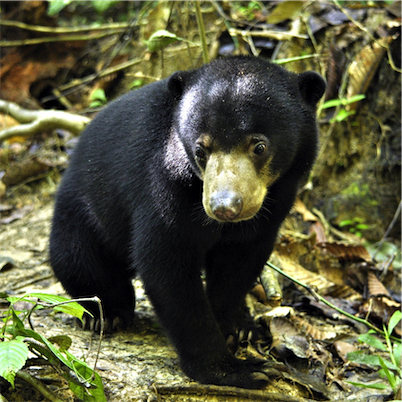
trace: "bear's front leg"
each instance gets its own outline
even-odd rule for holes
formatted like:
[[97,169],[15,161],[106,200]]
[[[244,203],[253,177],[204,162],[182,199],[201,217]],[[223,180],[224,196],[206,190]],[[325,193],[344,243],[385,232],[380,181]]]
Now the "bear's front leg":
[[162,323],[166,329],[179,355],[182,369],[190,377],[202,383],[243,387],[244,388],[262,388],[267,384],[268,378],[262,371],[263,361],[240,361],[228,352],[226,340],[220,329],[206,295],[200,276],[202,256],[197,252],[195,247],[182,241],[176,242],[177,238],[170,236],[163,236],[164,242],[163,247],[156,248],[162,244],[154,240],[146,246],[136,247],[141,256],[141,264],[137,268],[144,284],[145,289]]
[[206,264],[207,286],[207,294],[216,319],[225,337],[232,335],[236,338],[239,331],[251,332],[255,335],[256,330],[252,319],[245,305],[245,297],[248,291],[252,288],[272,250],[274,235],[262,237],[258,240],[242,243],[218,243],[207,255]]

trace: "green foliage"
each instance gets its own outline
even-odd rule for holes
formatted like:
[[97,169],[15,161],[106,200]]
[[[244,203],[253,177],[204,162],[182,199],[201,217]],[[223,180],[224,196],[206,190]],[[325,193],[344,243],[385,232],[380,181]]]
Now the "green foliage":
[[94,9],[100,14],[102,14],[108,10],[111,6],[112,6],[119,2],[118,1],[112,0],[92,0],[91,3]]
[[132,82],[131,82],[129,87],[131,88],[129,89],[137,89],[141,87],[143,85],[144,81],[141,79],[137,79]]
[[170,44],[180,40],[175,34],[170,32],[166,30],[158,30],[150,36],[147,42],[146,41],[149,52],[154,52],[162,49],[166,47]]
[[249,21],[253,20],[255,17],[255,11],[257,11],[261,10],[261,6],[259,2],[257,1],[250,1],[246,2],[232,2],[233,9],[236,11],[234,12],[239,14],[244,18]]
[[177,35],[166,30],[158,30],[150,36],[146,42],[149,52],[153,52],[164,49],[168,45],[177,41],[182,41],[186,42],[191,43],[191,42],[177,36]]
[[[63,297],[39,293],[33,293],[20,297],[7,297],[10,306],[4,319],[4,324],[1,330],[1,336],[4,340],[0,344],[0,375],[8,381],[14,388],[14,380],[18,371],[23,368],[28,358],[28,351],[32,352],[39,358],[44,359],[51,365],[68,381],[70,389],[77,397],[86,402],[101,402],[106,401],[100,376],[89,366],[72,355],[68,350],[72,343],[71,338],[65,335],[61,335],[47,338],[41,334],[29,328],[24,324],[35,309],[51,308],[55,311],[60,311],[82,319],[84,312],[89,313],[79,304]],[[18,311],[13,306],[20,301],[28,302],[33,304],[33,309]]]
[[66,7],[74,1],[77,3],[85,3],[90,4],[100,15],[107,11],[110,7],[118,2],[114,0],[95,0],[88,2],[83,1],[67,0],[48,0],[49,4],[48,11],[48,15],[52,16],[56,15]]
[[[393,344],[391,341],[391,336],[394,329],[401,321],[402,315],[401,311],[396,311],[390,319],[387,328],[384,324],[384,341],[373,335],[373,331],[371,330],[367,333],[359,336],[359,341],[368,345],[380,351],[388,353],[390,359],[388,360],[383,358],[379,355],[368,355],[360,351],[347,354],[348,360],[356,363],[363,364],[379,369],[379,374],[382,378],[386,379],[394,394],[396,394],[401,384],[401,379],[402,375],[401,368],[401,359],[402,349],[400,340],[394,340]],[[389,386],[383,383],[366,384],[361,383],[349,382],[353,385],[366,388],[385,389]]]
[[348,229],[350,233],[352,233],[361,238],[363,236],[362,231],[370,229],[370,225],[368,225],[364,223],[364,219],[358,217],[354,217],[353,219],[344,220],[339,223],[339,227],[343,227],[347,226],[349,227]]
[[401,250],[398,246],[393,243],[386,241],[384,241],[379,244],[378,243],[374,244],[365,243],[364,245],[367,249],[372,257],[378,262],[387,262],[392,258],[393,260],[392,265],[394,269],[401,269],[402,265],[402,259]]
[[333,99],[325,102],[319,109],[318,115],[323,109],[331,108],[335,107],[338,108],[336,115],[331,120],[331,122],[340,122],[344,120],[355,113],[355,111],[347,111],[344,107],[348,105],[365,99],[365,95],[356,95],[349,98]]
[[99,88],[95,90],[94,90],[90,97],[90,103],[89,107],[93,108],[102,106],[106,104],[107,102],[107,100],[106,95],[104,90],[100,88]]
[[20,339],[14,339],[9,341],[3,342],[0,343],[0,375],[8,381],[14,387],[14,381],[16,373],[23,367],[28,357],[29,350],[26,344]]
[[56,15],[73,1],[74,0],[48,0],[49,4],[49,6],[47,12],[49,16],[53,16]]

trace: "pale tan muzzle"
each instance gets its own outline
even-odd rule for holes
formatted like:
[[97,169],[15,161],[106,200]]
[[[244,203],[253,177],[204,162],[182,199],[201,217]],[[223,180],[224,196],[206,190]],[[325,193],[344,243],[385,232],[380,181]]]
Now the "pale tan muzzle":
[[221,152],[212,153],[209,157],[203,177],[203,206],[208,216],[220,222],[237,222],[253,218],[261,208],[269,187],[273,182],[275,178],[271,175],[267,166],[258,172],[250,156],[245,153],[238,150],[235,150],[229,153]]

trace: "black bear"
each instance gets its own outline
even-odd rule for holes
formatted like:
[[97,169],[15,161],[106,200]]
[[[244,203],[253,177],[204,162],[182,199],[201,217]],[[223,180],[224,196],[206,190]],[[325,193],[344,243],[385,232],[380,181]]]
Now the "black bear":
[[[259,58],[236,56],[216,60],[193,71],[180,71],[165,79],[124,95],[102,110],[83,132],[61,184],[57,197],[50,241],[51,264],[56,276],[71,296],[98,295],[102,301],[108,326],[132,325],[135,300],[131,279],[139,275],[160,320],[177,350],[183,371],[199,382],[261,389],[268,382],[261,361],[237,360],[227,349],[226,339],[243,323],[245,295],[259,275],[273,248],[278,229],[292,206],[300,179],[310,170],[315,157],[317,144],[316,105],[326,89],[324,80],[315,72],[295,74]],[[203,271],[206,278],[205,288],[200,275]]]

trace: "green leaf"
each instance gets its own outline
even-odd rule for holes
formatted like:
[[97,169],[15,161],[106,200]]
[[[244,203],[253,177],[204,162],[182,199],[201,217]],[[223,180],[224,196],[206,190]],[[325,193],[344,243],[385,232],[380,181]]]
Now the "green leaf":
[[[356,363],[363,364],[371,366],[377,366],[381,367],[381,364],[378,355],[368,355],[363,353],[359,351],[355,352],[351,352],[347,354],[347,358],[348,360]],[[387,360],[383,360],[383,361],[387,368],[396,371],[398,371],[398,366],[397,368],[394,364]]]
[[93,108],[105,105],[107,102],[107,100],[106,95],[104,90],[100,88],[98,88],[91,94],[90,99],[91,101],[89,107]]
[[350,381],[345,381],[348,383],[358,387],[365,388],[380,389],[378,390],[384,389],[388,389],[389,387],[387,384],[381,383],[380,382],[368,384],[354,382]]
[[[48,294],[38,293],[31,293],[25,296],[28,297],[35,297],[48,303],[56,306],[51,307],[56,311],[66,313],[70,315],[78,318],[82,321],[82,317],[85,312],[91,315],[85,308],[78,303],[69,299],[65,297]],[[56,304],[62,303],[66,303],[64,302],[69,302],[66,304],[58,305]]]
[[101,378],[98,373],[94,372],[93,369],[83,362],[78,360],[75,356],[68,352],[65,353],[73,366],[74,373],[76,374],[76,378],[72,377],[71,373],[64,374],[64,377],[68,380],[70,389],[72,390],[77,397],[85,402],[106,402],[106,398],[104,394],[104,390]]
[[51,16],[58,14],[58,13],[73,1],[74,0],[48,0],[49,4],[49,6],[47,12],[48,15]]
[[344,105],[349,105],[349,104],[357,102],[365,99],[367,97],[363,94],[358,94],[351,97],[352,98],[345,99],[345,101]]
[[344,109],[340,109],[336,116],[332,119],[330,120],[333,121],[340,122],[344,120],[350,116],[355,114],[355,111],[347,111]]
[[375,348],[383,351],[387,351],[387,347],[385,346],[381,340],[374,336],[369,333],[365,333],[367,334],[361,334],[358,338],[359,341]]
[[333,99],[325,102],[321,107],[321,109],[325,109],[340,106],[345,106],[362,100],[365,99],[365,95],[355,95],[350,98]]
[[334,107],[341,106],[342,104],[342,100],[340,99],[331,99],[333,100],[326,101],[321,107],[321,109],[325,109]]
[[97,88],[97,89],[93,91],[90,97],[90,100],[98,100],[103,102],[106,103],[107,101],[106,95],[104,89],[100,88]]
[[391,372],[389,370],[385,363],[385,362],[379,355],[379,362],[382,368],[384,373],[387,378],[390,385],[393,390],[394,392],[396,387],[396,382],[395,375]]
[[57,344],[59,347],[60,352],[64,352],[69,349],[72,343],[72,339],[68,336],[64,335],[56,335],[58,336],[49,337],[48,340],[54,344]]
[[16,373],[23,367],[28,357],[29,350],[26,344],[21,340],[12,340],[0,342],[0,375],[8,381],[14,387],[14,381]]
[[393,345],[393,353],[396,363],[397,366],[400,367],[401,367],[402,348],[402,347],[401,343],[399,343],[395,342]]
[[350,361],[361,364],[364,364],[372,366],[380,366],[380,364],[378,360],[378,356],[370,355],[365,354],[359,351],[355,351],[357,352],[351,352],[347,354],[347,359]]
[[[52,344],[47,338],[36,332],[32,330],[28,329],[24,329],[20,335],[30,338],[32,338],[44,345],[39,351],[42,354],[48,359],[51,364],[57,363],[57,360],[61,361],[65,365],[71,369],[73,368],[71,364],[68,359],[66,359],[64,355],[59,351],[57,347]],[[36,344],[32,344],[32,348],[36,348]]]
[[143,85],[143,80],[139,79],[137,79],[133,81],[130,85],[130,89],[138,88],[139,87]]
[[23,323],[17,315],[15,311],[13,309],[12,312],[13,326],[11,327],[12,333],[14,336],[15,337],[21,334],[19,333],[25,328]]
[[355,223],[353,220],[344,220],[340,222],[338,226],[341,227],[352,225]]
[[101,14],[102,14],[106,11],[118,1],[112,0],[96,0],[91,3],[91,4],[96,11]]
[[151,35],[147,42],[146,41],[149,52],[154,52],[160,50],[168,46],[168,45],[181,39],[174,34],[166,30],[158,30],[158,31]]
[[[27,328],[24,335],[27,337],[31,337],[43,344],[45,348],[43,351],[51,364],[55,364],[54,359],[58,359],[60,361],[74,373],[76,374],[76,378],[73,378],[70,372],[63,370],[63,375],[69,382],[70,389],[81,399],[86,402],[106,402],[103,389],[103,385],[100,377],[93,369],[83,362],[79,360],[73,355],[66,350],[63,350],[63,353],[52,344],[51,339],[47,339],[43,336]],[[94,372],[94,380],[92,380],[92,375]],[[63,342],[67,342],[65,339]]]
[[399,310],[397,310],[391,317],[388,324],[388,334],[391,335],[393,331],[396,326],[401,321],[402,317],[402,312]]
[[370,229],[370,225],[364,224],[358,224],[357,226],[356,224],[356,229],[361,230],[365,230]]
[[36,302],[36,300],[32,300],[28,298],[25,297],[27,296],[17,296],[19,297],[12,296],[8,296],[7,299],[11,305],[13,305],[18,302],[21,301],[29,302],[33,304],[37,303]]

